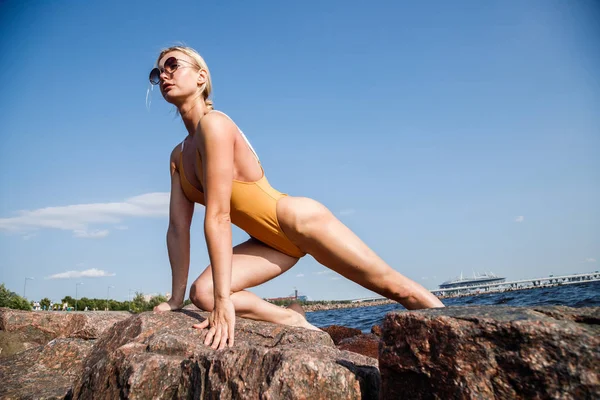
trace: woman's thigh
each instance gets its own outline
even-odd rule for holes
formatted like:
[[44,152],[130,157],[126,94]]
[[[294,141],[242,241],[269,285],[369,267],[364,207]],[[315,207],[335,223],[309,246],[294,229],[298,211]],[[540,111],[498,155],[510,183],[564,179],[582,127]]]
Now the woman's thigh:
[[[259,285],[268,281],[280,275],[288,270],[297,263],[298,258],[289,256],[279,251],[268,246],[253,237],[246,241],[233,247],[231,292],[235,292]],[[209,265],[198,278],[194,284],[200,284],[205,288],[209,285],[212,289],[212,267]]]

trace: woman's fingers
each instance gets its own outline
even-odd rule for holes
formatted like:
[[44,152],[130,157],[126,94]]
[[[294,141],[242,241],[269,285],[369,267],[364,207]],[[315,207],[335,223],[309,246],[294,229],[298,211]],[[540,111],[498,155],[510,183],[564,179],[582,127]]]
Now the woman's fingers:
[[212,341],[214,336],[215,336],[216,330],[216,329],[214,326],[210,328],[205,339],[204,344],[204,345],[209,346]]
[[216,330],[211,347],[214,349],[217,349],[221,341],[222,333],[222,326],[221,324],[217,324]]
[[233,320],[227,316],[216,315],[216,316],[211,315],[206,319],[200,323],[192,325],[193,328],[201,330],[207,328],[209,328],[203,344],[216,350],[220,350],[229,347],[233,347],[234,343],[234,339],[235,315],[232,309]]
[[171,311],[171,307],[170,306],[167,302],[163,302],[153,308],[153,311],[162,312],[167,311]]
[[207,318],[202,322],[198,324],[194,324],[193,327],[194,328],[199,329],[203,329],[208,327],[209,325],[209,319]]
[[235,323],[231,322],[229,324],[228,334],[229,332],[229,347],[233,347],[234,343],[234,324]]
[[228,325],[224,324],[222,329],[221,334],[220,344],[219,345],[218,350],[222,349],[226,347],[227,347],[228,331]]

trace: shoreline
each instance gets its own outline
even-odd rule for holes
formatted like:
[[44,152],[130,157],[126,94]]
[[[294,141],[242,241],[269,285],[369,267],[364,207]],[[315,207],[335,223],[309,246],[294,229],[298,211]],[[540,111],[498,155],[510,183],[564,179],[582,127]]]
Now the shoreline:
[[337,303],[333,302],[330,304],[306,304],[301,306],[306,313],[310,312],[325,311],[335,309],[360,308],[377,306],[391,304],[396,303],[395,301],[387,299],[382,300],[368,301],[363,302],[349,303]]
[[[302,305],[305,312],[312,312],[325,311],[339,309],[356,308],[371,307],[397,303],[395,301],[387,299],[380,300],[376,300],[352,303],[343,302],[337,303],[333,301],[329,304],[308,304]],[[483,296],[481,295],[504,293],[528,290],[548,288],[578,284],[597,282],[595,279],[591,281],[574,282],[564,283],[557,283],[533,287],[511,288],[483,291],[475,293],[469,293],[440,296],[435,296],[441,300],[457,298]]]

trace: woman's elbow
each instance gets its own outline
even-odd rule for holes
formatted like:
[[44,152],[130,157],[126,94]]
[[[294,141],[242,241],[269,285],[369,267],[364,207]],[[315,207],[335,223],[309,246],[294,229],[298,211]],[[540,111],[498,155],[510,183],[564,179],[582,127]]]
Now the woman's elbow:
[[229,211],[213,211],[211,212],[207,210],[205,217],[205,226],[217,225],[218,226],[231,224],[231,216]]

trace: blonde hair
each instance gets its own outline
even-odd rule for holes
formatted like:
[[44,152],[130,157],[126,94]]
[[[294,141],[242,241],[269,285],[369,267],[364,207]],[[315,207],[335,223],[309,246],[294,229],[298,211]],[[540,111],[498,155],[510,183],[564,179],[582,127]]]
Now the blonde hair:
[[212,92],[212,85],[210,72],[206,63],[202,56],[195,50],[193,48],[185,46],[172,46],[161,51],[158,57],[156,62],[157,64],[164,55],[172,51],[178,51],[183,53],[192,58],[197,65],[200,70],[205,70],[207,74],[207,80],[200,89],[201,94],[206,105],[210,110],[214,109],[213,105],[213,101],[208,99]]

